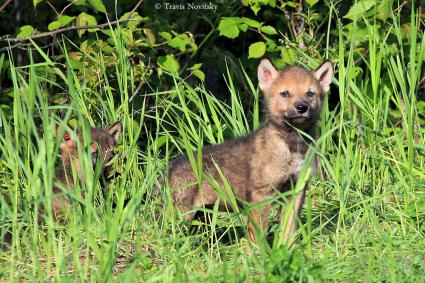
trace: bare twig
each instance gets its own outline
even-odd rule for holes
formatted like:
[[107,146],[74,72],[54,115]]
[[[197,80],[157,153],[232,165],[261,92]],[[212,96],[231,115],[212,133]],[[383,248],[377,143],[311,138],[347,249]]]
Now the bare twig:
[[51,1],[46,1],[46,3],[50,6],[57,16],[60,16],[59,12],[58,12],[54,6],[49,2]]
[[143,81],[141,81],[137,87],[135,91],[131,97],[130,96],[129,102],[131,102],[139,92],[141,88],[145,82]]
[[[28,43],[26,44],[16,44],[18,45],[17,48],[21,50],[27,51],[34,50],[34,46],[33,48],[32,44]],[[45,49],[50,47],[54,45],[56,43],[54,42],[48,44],[43,46],[40,46],[39,45],[40,49]],[[26,47],[27,46],[29,47]]]
[[87,29],[103,28],[108,27],[115,24],[125,22],[132,20],[133,19],[127,18],[126,19],[118,20],[110,22],[97,25],[79,27],[75,26],[59,29],[51,32],[47,32],[30,36],[22,38],[9,38],[6,36],[0,38],[0,43],[1,41],[16,42],[22,42],[27,41],[31,39],[37,39],[52,36],[69,31]]
[[59,16],[63,16],[62,15],[68,8],[74,4],[75,3],[71,2],[63,8],[59,15]]
[[302,14],[303,4],[302,0],[299,0],[298,7],[296,12],[291,12],[290,17],[290,22],[292,31],[295,37],[295,38],[299,38],[299,43],[298,47],[301,49],[305,48],[305,44],[303,39],[303,35],[305,28],[304,19],[304,15]]
[[300,49],[304,49],[305,47],[303,36],[305,29],[305,21],[303,13],[302,15],[303,9],[303,2],[304,1],[300,0],[297,12],[297,21],[298,19],[297,25],[297,29],[296,31],[298,36],[300,37],[299,46]]
[[133,9],[129,15],[126,19],[117,20],[110,22],[97,25],[79,27],[75,26],[64,28],[59,29],[54,31],[38,34],[22,38],[9,38],[8,35],[1,37],[0,38],[0,42],[22,42],[27,41],[31,39],[37,39],[56,35],[64,32],[77,30],[88,29],[103,28],[108,27],[115,24],[126,22],[133,20],[131,17],[144,0],[140,0]]
[[393,13],[395,14],[396,13],[400,10],[407,4],[409,4],[409,1],[405,1],[399,5],[394,11]]
[[368,48],[362,53],[364,54],[360,54],[362,55],[357,59],[356,60],[354,63],[354,65],[357,65],[364,57],[365,56],[369,54],[369,48]]
[[5,51],[9,49],[13,49],[23,45],[24,44],[19,43],[11,46],[7,46],[2,48],[0,48],[0,52],[1,52]]
[[2,12],[6,7],[6,6],[12,2],[12,0],[7,0],[0,8],[0,12]]
[[424,74],[418,84],[419,88],[421,88],[425,81],[425,74]]

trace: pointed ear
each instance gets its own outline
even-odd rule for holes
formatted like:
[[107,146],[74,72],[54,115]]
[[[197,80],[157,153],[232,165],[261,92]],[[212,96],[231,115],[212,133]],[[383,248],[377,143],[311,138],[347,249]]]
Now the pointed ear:
[[117,122],[110,126],[105,129],[107,133],[111,135],[116,143],[117,142],[118,142],[120,134],[122,130],[122,126],[121,122],[117,121],[119,122]]
[[274,80],[279,76],[279,73],[273,65],[268,59],[262,59],[258,67],[258,76],[259,86],[262,91],[266,91],[271,85]]
[[333,75],[333,69],[332,62],[328,59],[327,58],[314,72],[314,74],[316,78],[319,82],[324,92],[325,93],[329,91],[331,82]]

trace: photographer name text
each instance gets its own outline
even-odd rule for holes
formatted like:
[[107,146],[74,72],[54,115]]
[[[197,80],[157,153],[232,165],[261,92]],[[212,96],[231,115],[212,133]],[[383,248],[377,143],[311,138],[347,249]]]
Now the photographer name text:
[[168,10],[208,10],[216,12],[218,5],[216,5],[212,3],[211,2],[198,4],[199,3],[183,3],[175,4],[166,2],[161,4],[156,2],[155,7],[156,9],[160,9],[162,8]]

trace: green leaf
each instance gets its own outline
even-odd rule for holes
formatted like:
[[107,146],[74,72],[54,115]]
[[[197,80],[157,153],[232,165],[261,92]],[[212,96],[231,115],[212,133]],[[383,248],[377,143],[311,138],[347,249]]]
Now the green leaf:
[[197,77],[202,81],[206,80],[205,79],[205,75],[203,71],[199,70],[194,70],[193,69],[192,74]]
[[159,35],[168,41],[172,39],[172,35],[170,33],[166,32],[160,32]]
[[269,25],[261,27],[261,31],[266,34],[270,35],[274,35],[278,33],[277,32],[275,28]]
[[85,0],[74,0],[73,3],[74,5],[79,6],[87,6],[87,1]]
[[267,0],[267,3],[270,7],[275,8],[276,4],[276,0]]
[[[130,19],[127,23],[126,21],[126,26],[131,28],[133,27],[137,27],[140,23],[149,18],[144,18],[140,16],[137,12],[134,12],[131,16],[131,21]],[[120,17],[120,20],[124,20],[128,19],[131,13],[132,12],[128,12],[126,13]]]
[[202,67],[202,63],[198,63],[196,64],[195,64],[191,67],[187,69],[189,70],[198,70]]
[[254,3],[256,4],[250,6],[251,10],[253,11],[256,16],[257,16],[258,12],[260,11],[261,7],[258,3]]
[[368,37],[369,33],[367,28],[362,28],[358,26],[356,26],[352,23],[348,23],[350,24],[346,24],[343,30],[343,33],[347,39],[347,40],[356,42],[355,43],[355,44],[359,44],[360,43],[368,40]]
[[135,44],[134,43],[134,39],[132,30],[128,29],[122,29],[121,31],[123,35],[123,38],[126,44],[131,45]]
[[40,3],[44,1],[45,0],[33,0],[33,4],[34,8]]
[[178,49],[183,52],[186,50],[186,44],[185,40],[180,37],[176,37],[168,41],[168,44],[172,47]]
[[289,48],[282,48],[281,51],[281,56],[283,63],[288,64],[294,64],[296,61],[297,60],[295,51],[293,49]]
[[221,19],[221,20],[218,28],[220,32],[220,35],[232,39],[238,37],[239,33],[240,32],[238,27],[239,21],[232,17],[225,17]]
[[258,58],[264,55],[266,48],[266,44],[263,42],[257,42],[252,44],[249,46],[249,50],[248,52],[249,54],[248,58]]
[[384,0],[379,4],[377,18],[383,21],[384,23],[392,14],[392,8],[394,0]]
[[103,0],[88,0],[89,4],[97,11],[99,12],[106,13],[106,9],[102,1]]
[[257,21],[246,17],[242,17],[241,20],[242,22],[246,24],[250,27],[255,28],[259,28],[261,26],[260,22]]
[[359,17],[365,13],[367,11],[376,5],[376,0],[359,0],[361,1],[357,1],[353,6],[352,5],[348,12],[344,17],[345,18],[347,18],[353,20]]
[[320,1],[318,0],[306,0],[307,4],[311,7],[318,3]]
[[281,48],[276,47],[278,46],[276,41],[272,40],[267,40],[267,49],[271,51],[271,50],[275,51],[275,50],[277,51]]
[[172,54],[168,54],[170,55],[162,56],[158,57],[157,62],[160,67],[161,68],[169,72],[175,74],[179,72],[180,66],[178,62]]
[[[85,13],[86,12],[82,12],[81,14],[77,16],[76,21],[76,26],[79,27],[90,26],[97,25],[97,22],[95,17]],[[86,31],[86,29],[80,29],[82,30],[78,30],[79,37],[80,36],[82,36]],[[93,31],[97,29],[95,29],[89,29],[89,31]]]
[[70,59],[72,60],[69,60],[69,64],[72,69],[76,70],[80,70],[84,69],[84,63],[79,61],[74,60]]
[[151,29],[147,28],[143,29],[143,30],[146,36],[149,43],[150,44],[152,45],[155,44],[156,40],[155,35],[152,31]]
[[51,31],[56,30],[67,25],[73,21],[76,17],[66,16],[68,15],[64,15],[60,17],[59,18],[59,19],[50,23],[48,26],[48,30]]
[[0,75],[2,72],[4,61],[5,53],[3,53],[2,55],[1,53],[0,60]]
[[284,2],[280,5],[280,9],[287,9],[287,7],[296,8],[297,8],[297,5],[299,5],[295,2],[287,1],[289,2]]
[[34,28],[30,25],[26,25],[21,27],[20,26],[19,32],[16,37],[18,38],[22,38],[27,37],[33,34],[34,30]]
[[77,17],[73,16],[61,15],[63,16],[60,16],[58,20],[61,25],[61,27],[67,26],[70,23]]
[[239,29],[243,32],[246,32],[248,30],[249,26],[247,24],[243,23],[238,25]]
[[53,31],[58,29],[62,26],[61,25],[59,21],[55,21],[51,22],[48,26],[48,30],[50,31]]

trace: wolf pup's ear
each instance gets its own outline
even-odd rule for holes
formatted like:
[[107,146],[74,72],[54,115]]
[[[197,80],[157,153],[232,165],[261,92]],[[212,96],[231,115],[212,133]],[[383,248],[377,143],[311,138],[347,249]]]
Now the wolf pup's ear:
[[266,91],[271,85],[274,80],[279,76],[279,73],[273,65],[268,59],[262,59],[258,67],[258,76],[259,86],[262,91]]
[[333,67],[331,61],[327,59],[314,71],[314,74],[316,78],[319,82],[324,92],[325,93],[329,91],[331,82],[333,75]]
[[116,143],[117,142],[118,142],[120,134],[122,130],[122,126],[121,122],[117,121],[119,122],[117,122],[110,126],[105,129],[107,133],[111,135]]

